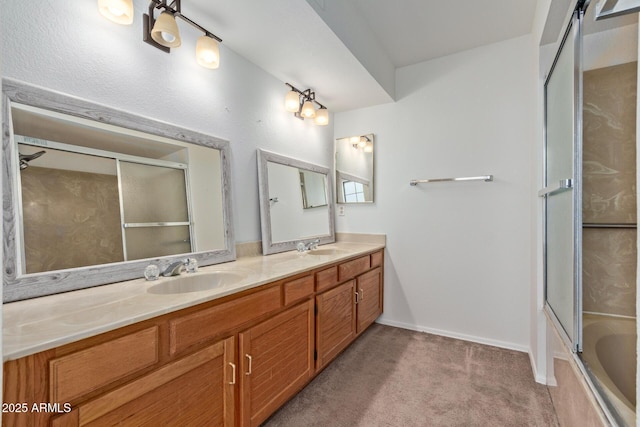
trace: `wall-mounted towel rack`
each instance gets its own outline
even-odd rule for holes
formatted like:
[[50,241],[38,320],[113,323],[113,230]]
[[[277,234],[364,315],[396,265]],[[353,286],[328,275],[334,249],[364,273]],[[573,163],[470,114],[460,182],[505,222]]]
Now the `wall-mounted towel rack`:
[[431,179],[421,180],[411,180],[410,183],[411,186],[415,186],[420,183],[429,183],[444,182],[467,181],[482,181],[489,182],[493,181],[493,175],[485,175],[483,176],[466,177],[448,178]]

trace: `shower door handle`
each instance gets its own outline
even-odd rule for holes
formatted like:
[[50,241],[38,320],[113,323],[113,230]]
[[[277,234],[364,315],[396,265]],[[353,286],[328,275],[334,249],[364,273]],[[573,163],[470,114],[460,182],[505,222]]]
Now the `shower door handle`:
[[538,197],[545,197],[560,193],[566,191],[573,189],[573,179],[562,179],[555,185],[546,187],[538,191]]

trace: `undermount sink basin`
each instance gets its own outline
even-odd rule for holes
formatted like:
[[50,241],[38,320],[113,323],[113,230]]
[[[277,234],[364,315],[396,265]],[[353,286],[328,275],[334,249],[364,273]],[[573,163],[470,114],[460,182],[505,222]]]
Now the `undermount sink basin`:
[[176,294],[205,291],[211,290],[222,287],[235,284],[247,278],[248,274],[243,272],[227,271],[212,271],[214,272],[186,274],[176,277],[160,279],[161,282],[149,288],[147,292],[154,294],[159,294],[163,295],[170,294]]
[[324,248],[320,249],[316,249],[308,251],[307,253],[311,255],[338,255],[346,253],[347,251],[341,249],[333,248]]

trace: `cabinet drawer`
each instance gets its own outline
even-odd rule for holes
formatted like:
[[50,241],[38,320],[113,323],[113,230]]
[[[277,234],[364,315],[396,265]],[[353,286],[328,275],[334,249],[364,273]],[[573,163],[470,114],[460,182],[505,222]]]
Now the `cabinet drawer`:
[[294,302],[310,296],[313,294],[314,288],[314,279],[312,275],[310,275],[295,280],[284,283],[284,304],[288,305]]
[[329,288],[333,286],[338,283],[338,269],[337,265],[332,267],[316,273],[316,291],[321,291]]
[[338,266],[338,271],[339,281],[343,281],[354,277],[370,269],[370,255],[365,256],[343,263]]
[[69,402],[76,398],[93,391],[128,375],[157,363],[158,359],[158,326],[149,328],[58,358],[49,361],[50,389],[51,402]]
[[194,344],[235,328],[249,321],[281,307],[280,286],[273,286],[264,290],[197,312],[174,319],[169,322],[170,344],[170,355],[176,354]]
[[371,268],[377,267],[382,265],[383,261],[383,251],[380,251],[375,253],[371,254]]

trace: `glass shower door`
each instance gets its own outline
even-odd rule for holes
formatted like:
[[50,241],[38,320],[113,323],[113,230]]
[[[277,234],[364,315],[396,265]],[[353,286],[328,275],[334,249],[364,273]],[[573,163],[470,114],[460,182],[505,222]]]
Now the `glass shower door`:
[[539,196],[544,197],[544,229],[545,237],[544,272],[546,303],[545,308],[565,336],[563,337],[574,351],[581,351],[581,249],[581,191],[579,187],[581,182],[581,149],[580,42],[581,21],[577,12],[567,31],[545,84],[545,113],[544,188],[539,191]]

